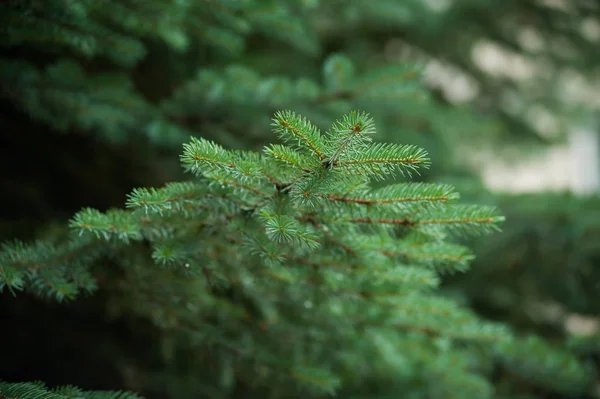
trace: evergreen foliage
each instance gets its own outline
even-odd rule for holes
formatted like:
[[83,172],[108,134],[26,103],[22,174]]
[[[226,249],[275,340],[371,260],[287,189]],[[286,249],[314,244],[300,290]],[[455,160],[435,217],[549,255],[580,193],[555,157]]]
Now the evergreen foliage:
[[[376,115],[391,106],[397,110],[403,98],[414,99],[413,90],[420,87],[418,81],[408,85],[408,76],[418,77],[413,63],[438,59],[478,84],[478,106],[505,123],[485,126],[486,137],[493,137],[495,132],[517,139],[527,133],[538,138],[539,128],[531,118],[532,112],[552,113],[563,128],[566,116],[581,116],[582,106],[571,98],[565,102],[552,93],[563,88],[578,66],[577,73],[594,74],[596,38],[592,26],[598,22],[598,6],[593,2],[562,7],[551,2],[507,1],[493,5],[488,1],[459,0],[436,5],[432,2],[375,0],[369,2],[307,1],[204,1],[176,2],[168,0],[128,1],[106,7],[100,0],[77,1],[59,0],[46,1],[12,0],[0,5],[3,47],[16,50],[0,60],[0,78],[3,95],[20,106],[27,113],[61,130],[92,131],[113,142],[144,137],[157,145],[177,148],[197,128],[210,136],[234,135],[241,131],[250,136],[260,134],[265,119],[256,116],[258,109],[269,114],[283,107],[297,110],[319,124],[357,107]],[[497,76],[477,65],[470,53],[479,42],[493,43],[511,54],[518,54],[537,72],[525,80],[511,76]],[[416,112],[427,117],[428,124],[443,123],[445,135],[449,134],[448,115],[441,115],[440,104],[428,102],[424,105],[402,104],[405,113]],[[365,62],[389,43],[391,37],[413,59],[412,63]],[[471,130],[465,127],[473,116],[459,117],[462,137]],[[278,68],[266,66],[264,60],[275,57],[281,61]],[[323,116],[323,102],[336,109]],[[483,125],[479,124],[471,138],[480,138]],[[266,39],[267,45],[256,51],[255,46]],[[527,41],[531,30],[537,30],[535,38]],[[153,73],[143,65],[151,60]],[[578,22],[581,14],[587,16],[583,25]],[[328,54],[326,48],[340,49]],[[323,77],[314,73],[321,68]],[[343,104],[352,101],[350,109]],[[460,29],[467,22],[469,29]]]
[[[565,93],[565,79],[596,73],[599,8],[595,1],[580,2],[457,0],[447,2],[378,0],[355,2],[300,0],[158,0],[107,2],[96,0],[11,0],[0,3],[0,95],[12,114],[27,115],[13,124],[0,119],[8,139],[0,183],[12,202],[4,229],[17,238],[18,206],[61,218],[74,207],[91,205],[81,194],[135,189],[127,197],[126,209],[83,208],[70,219],[69,228],[50,226],[30,242],[14,239],[0,244],[0,290],[4,299],[16,295],[15,304],[30,294],[67,304],[101,296],[99,316],[153,322],[135,326],[136,337],[148,332],[147,353],[160,358],[160,364],[138,355],[126,388],[148,396],[182,398],[321,397],[335,392],[338,397],[467,398],[592,398],[598,337],[576,337],[531,317],[530,303],[558,301],[566,310],[596,315],[593,219],[586,213],[587,226],[565,239],[562,230],[546,235],[545,226],[562,226],[570,232],[576,224],[547,221],[564,203],[542,210],[543,200],[518,198],[507,204],[509,220],[523,220],[523,226],[495,236],[491,250],[478,245],[475,269],[463,275],[475,257],[457,238],[496,230],[500,218],[493,207],[458,204],[458,192],[452,185],[431,183],[464,172],[459,167],[475,144],[497,139],[543,138],[535,115],[551,115],[559,130],[587,110]],[[474,80],[479,94],[474,108],[448,106],[443,88],[427,80],[424,65],[433,60]],[[535,73],[525,79],[484,70],[472,57],[473,48],[483,41],[491,42],[535,65]],[[137,397],[132,394],[83,391],[70,387],[49,390],[39,383],[0,382],[0,397]],[[62,180],[47,183],[62,203],[49,205],[53,195],[14,184],[28,168],[68,177],[69,190],[60,188]],[[105,154],[120,152],[119,174],[132,178],[119,185],[97,170],[80,143],[91,143],[104,164],[118,163]],[[195,178],[184,181],[174,160],[183,145],[181,164]],[[58,334],[70,341],[72,325],[56,321]],[[26,338],[0,348],[19,355]],[[54,131],[69,133],[74,144],[66,149]],[[525,243],[543,243],[538,251],[514,252]],[[476,315],[459,301],[467,301],[496,323]],[[147,164],[148,180],[134,175],[141,163]],[[270,122],[279,141],[265,133]],[[20,142],[23,150],[15,155],[12,142]],[[431,158],[444,167],[427,169]],[[532,225],[544,238],[532,239]],[[524,40],[533,33],[539,44]],[[73,132],[89,141],[74,141]],[[89,353],[88,343],[76,349]]]
[[[484,239],[473,243],[476,256],[470,273],[453,276],[445,281],[446,287],[456,293],[479,314],[484,314],[495,320],[503,320],[518,331],[536,333],[584,359],[596,362],[600,351],[597,292],[599,277],[597,271],[600,210],[597,196],[577,196],[566,193],[541,193],[537,194],[495,196],[486,200],[500,207],[506,215],[507,223],[503,224],[503,233],[494,240]],[[529,360],[540,373],[532,374],[529,381],[534,384],[548,385],[540,379],[548,367],[560,367],[558,362],[553,366],[543,357],[544,346],[532,340],[524,350],[533,355],[533,347],[539,348],[538,356],[531,356]],[[497,384],[515,396],[512,376],[506,374],[498,379]],[[597,362],[595,371],[587,371],[597,379]],[[483,285],[487,286],[485,291],[478,289]],[[593,399],[598,394],[589,394]]]
[[[2,284],[13,290],[26,290],[60,299],[73,297],[77,290],[92,290],[94,283],[83,270],[97,254],[118,253],[136,282],[127,286],[146,306],[136,310],[176,336],[185,337],[192,351],[212,348],[213,359],[219,366],[219,383],[212,387],[228,393],[239,383],[276,396],[311,395],[339,392],[342,397],[388,394],[397,391],[430,397],[492,397],[493,388],[486,379],[480,351],[492,350],[500,365],[519,368],[519,373],[564,393],[585,391],[590,383],[587,365],[534,337],[516,340],[506,328],[481,320],[448,298],[436,294],[440,273],[464,270],[470,251],[447,240],[449,234],[490,232],[501,219],[492,208],[453,204],[459,196],[449,185],[393,183],[377,189],[370,186],[372,180],[416,171],[430,162],[422,148],[373,142],[374,123],[367,113],[353,112],[334,123],[324,135],[305,118],[286,110],[275,115],[272,127],[285,144],[266,147],[263,153],[228,150],[206,139],[195,138],[183,147],[182,164],[197,180],[170,184],[160,189],[135,189],[129,197],[127,210],[112,210],[106,213],[84,208],[70,220],[75,236],[62,248],[50,248],[42,244],[5,246],[2,255]],[[172,277],[157,285],[150,267],[165,266]],[[189,396],[211,382],[199,377]],[[137,242],[146,244],[135,251],[124,251]],[[442,376],[435,384],[419,383]],[[97,247],[92,252],[80,250],[86,247]]]
[[[549,331],[553,335],[568,335],[565,330],[565,318],[572,314],[583,315],[594,318],[600,311],[596,297],[600,277],[598,267],[598,243],[600,239],[600,205],[597,196],[580,197],[564,193],[558,194],[544,193],[513,196],[502,196],[493,200],[507,215],[508,222],[503,226],[503,233],[494,240],[481,240],[476,243],[474,250],[478,255],[473,272],[459,277],[456,282],[477,308],[485,309],[486,314],[494,314],[522,329]],[[484,295],[474,288],[483,281],[487,282],[488,290]],[[540,306],[559,310],[552,312],[540,312]],[[513,281],[518,277],[519,284],[507,284]],[[551,318],[543,314],[555,314]],[[527,302],[523,304],[523,298],[527,298]]]
[[76,387],[70,386],[61,387],[50,390],[41,382],[21,383],[8,383],[0,381],[0,398],[5,399],[69,399],[73,398],[90,399],[139,399],[140,397],[134,394],[122,392],[84,391]]

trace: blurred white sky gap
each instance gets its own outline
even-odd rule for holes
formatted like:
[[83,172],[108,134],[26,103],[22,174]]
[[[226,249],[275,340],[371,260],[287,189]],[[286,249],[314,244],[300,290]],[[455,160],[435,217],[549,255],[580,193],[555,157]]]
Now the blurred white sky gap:
[[[486,186],[495,191],[511,192],[566,191],[582,194],[600,193],[600,124],[584,126],[573,126],[569,131],[567,144],[550,148],[547,152],[520,162],[504,161],[494,153],[479,154],[475,157],[486,161],[476,163],[483,170],[481,174]],[[483,70],[492,75],[502,75],[518,81],[526,80],[534,75],[539,67],[520,56],[505,51],[495,44],[483,42],[473,50],[473,57]],[[478,95],[478,87],[470,78],[457,71],[451,70],[436,61],[430,61],[427,68],[427,74],[430,81],[443,90],[450,101],[461,102],[473,100]],[[600,109],[600,87],[584,81],[580,76],[567,74],[561,77],[561,92],[566,101],[589,104]],[[530,107],[527,111],[528,118],[536,129],[541,132],[553,132],[557,126],[555,118],[546,110]],[[523,42],[533,48],[538,45],[540,40],[533,31],[523,31]],[[591,30],[600,36],[600,27],[592,27]]]
[[484,166],[482,177],[487,186],[491,189],[497,191],[524,193],[546,190],[557,191],[568,190],[578,194],[590,194],[600,192],[600,173],[598,132],[591,128],[585,129],[581,128],[572,130],[568,144],[551,148],[543,155],[523,162],[511,165],[498,159],[491,161]]

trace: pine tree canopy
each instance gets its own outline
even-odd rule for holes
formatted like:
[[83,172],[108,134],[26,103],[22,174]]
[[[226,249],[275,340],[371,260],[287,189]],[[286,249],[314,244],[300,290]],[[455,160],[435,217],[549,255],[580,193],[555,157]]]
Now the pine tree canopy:
[[[138,188],[129,195],[126,210],[114,209],[104,213],[88,208],[76,214],[69,223],[74,235],[65,245],[6,243],[0,256],[0,287],[16,292],[22,290],[59,300],[72,299],[80,292],[92,292],[98,284],[88,270],[94,260],[116,256],[125,269],[128,290],[138,313],[151,317],[156,324],[189,342],[189,351],[211,348],[219,369],[221,390],[233,389],[234,378],[260,392],[268,387],[272,395],[315,396],[337,392],[343,397],[416,391],[428,397],[486,398],[494,392],[484,374],[482,353],[490,351],[504,363],[563,392],[579,392],[589,383],[585,365],[537,338],[516,339],[505,326],[482,320],[450,298],[435,293],[442,274],[465,270],[472,255],[468,249],[450,240],[455,235],[494,232],[503,218],[491,207],[457,204],[458,194],[451,186],[426,183],[394,182],[396,178],[416,173],[431,162],[423,149],[414,146],[383,143],[374,140],[375,124],[368,114],[356,111],[343,116],[324,134],[309,121],[289,110],[274,114],[273,130],[283,143],[265,147],[261,153],[227,149],[209,140],[194,137],[185,147],[180,161],[195,180],[171,183],[159,189]],[[0,385],[4,396],[22,389],[22,385]],[[372,183],[384,180],[388,183],[375,188]]]

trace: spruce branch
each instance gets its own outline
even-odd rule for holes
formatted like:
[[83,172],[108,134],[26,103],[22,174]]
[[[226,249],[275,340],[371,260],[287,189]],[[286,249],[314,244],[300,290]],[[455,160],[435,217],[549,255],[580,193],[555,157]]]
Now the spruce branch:
[[499,223],[504,221],[504,217],[498,215],[498,210],[492,206],[460,205],[456,205],[449,208],[430,209],[422,213],[413,221],[425,230],[426,232],[429,226],[437,226],[454,233],[470,235],[485,234],[499,231]]
[[[397,184],[391,184],[379,189],[370,191],[366,190],[356,190],[357,185],[354,185],[355,190],[349,189],[344,193],[337,194],[329,193],[325,196],[331,200],[346,203],[351,203],[365,205],[380,205],[401,206],[407,203],[425,203],[434,205],[444,203],[449,203],[453,202],[459,198],[459,194],[455,192],[453,187],[449,185],[444,185],[424,183],[401,183]],[[349,190],[353,195],[348,195]]]
[[13,383],[0,381],[0,398],[5,399],[69,399],[73,398],[90,399],[141,399],[141,397],[133,393],[118,391],[85,391],[73,386],[66,386],[53,389],[48,389],[43,383],[39,382]]
[[166,211],[179,211],[189,204],[194,204],[198,201],[201,201],[203,196],[208,194],[207,190],[199,184],[192,182],[173,182],[167,184],[164,188],[160,189],[150,188],[137,188],[127,195],[126,207],[132,209],[142,209],[146,214],[157,213],[161,215]]
[[[280,371],[311,391],[328,392],[338,387],[338,370],[319,360],[333,355],[332,344],[350,345],[352,339],[369,340],[367,332],[396,333],[394,344],[400,344],[403,333],[466,342],[503,339],[503,331],[479,319],[450,300],[433,297],[431,291],[439,286],[441,272],[465,271],[472,255],[466,248],[444,241],[451,232],[491,231],[500,219],[492,208],[456,205],[459,196],[450,185],[415,183],[394,183],[374,190],[370,181],[409,171],[428,164],[425,151],[415,146],[373,142],[374,123],[367,113],[355,112],[342,116],[324,136],[308,120],[289,111],[281,111],[274,119],[274,131],[287,145],[270,145],[260,153],[228,150],[206,139],[194,138],[183,146],[182,167],[196,177],[193,181],[170,183],[161,188],[136,188],[127,196],[127,210],[111,210],[104,213],[88,208],[79,212],[69,221],[77,243],[101,243],[100,255],[133,243],[144,240],[144,247],[121,259],[141,308],[136,310],[161,326],[182,332],[199,345],[216,345],[218,353],[244,351],[243,358],[257,362],[271,372]],[[37,290],[73,297],[86,283],[86,256],[69,257],[68,271],[55,267],[23,272],[15,260],[25,259],[17,247],[9,247],[4,256],[0,253],[0,285]],[[298,362],[295,354],[302,351],[301,343],[311,355]],[[40,257],[45,248],[32,248],[30,258]],[[165,281],[174,281],[156,286],[157,273]],[[339,367],[351,367],[351,363],[339,359]],[[274,341],[279,345],[275,352],[267,350]],[[161,267],[148,268],[149,262]]]
[[295,220],[289,216],[277,214],[271,210],[267,209],[262,209],[259,213],[264,221],[265,231],[268,237],[278,243],[287,242],[293,245],[306,245],[310,248],[316,248],[319,244],[318,237],[313,233],[302,228],[302,226]]
[[233,153],[224,149],[223,147],[209,140],[201,138],[192,137],[190,143],[184,144],[184,151],[181,157],[181,161],[184,166],[186,171],[199,175],[203,173],[236,168],[235,158]]
[[337,161],[335,165],[358,174],[362,174],[379,179],[383,179],[388,176],[394,176],[395,173],[406,174],[410,177],[412,172],[417,172],[418,167],[428,167],[430,162],[426,151],[414,145],[406,145],[382,143],[377,143],[356,154],[351,155],[353,156],[344,157]]
[[4,242],[0,248],[0,292],[6,287],[13,293],[25,290],[42,297],[53,297],[58,301],[71,300],[80,292],[92,293],[97,287],[97,282],[88,270],[88,265],[100,257],[106,250],[105,246],[87,239],[69,241],[63,244],[57,245],[41,241],[37,241],[31,244],[26,244],[20,241]]
[[107,240],[114,238],[121,240],[127,243],[131,240],[137,241],[142,239],[142,235],[139,224],[131,214],[115,209],[104,214],[92,208],[85,208],[74,216],[68,225],[72,228],[77,229],[80,235],[87,233],[92,233],[95,237]]
[[325,160],[329,166],[337,164],[338,159],[345,154],[352,153],[359,153],[368,148],[372,140],[370,136],[375,133],[375,128],[373,119],[367,113],[354,111],[344,116],[342,120],[336,120],[328,133],[328,145],[333,153]]
[[[188,140],[180,161],[195,180],[169,184],[160,188],[136,188],[127,198],[126,209],[101,212],[84,208],[69,221],[74,235],[64,242],[5,243],[0,249],[0,291],[32,293],[58,300],[71,299],[104,283],[103,256],[120,268],[118,282],[108,281],[110,289],[118,288],[122,311],[150,321],[176,342],[171,354],[184,354],[185,375],[166,376],[164,382],[199,395],[226,396],[248,388],[259,396],[320,396],[337,393],[341,397],[387,395],[452,399],[528,395],[584,397],[595,385],[593,370],[570,353],[536,339],[506,339],[510,333],[480,319],[451,299],[433,296],[443,273],[466,270],[473,256],[467,248],[448,242],[456,234],[493,232],[502,220],[492,208],[456,205],[459,195],[450,186],[405,182],[374,189],[373,180],[410,176],[430,164],[426,151],[409,145],[378,143],[372,117],[358,111],[343,116],[326,130],[332,112],[344,112],[362,103],[375,111],[388,133],[393,124],[420,126],[453,142],[453,131],[475,131],[469,114],[439,107],[419,81],[422,70],[406,64],[365,69],[339,53],[324,59],[323,80],[264,75],[242,65],[202,65],[192,79],[185,63],[204,53],[205,44],[226,55],[240,55],[246,37],[277,38],[315,55],[318,34],[330,42],[354,42],[352,35],[362,31],[364,50],[351,45],[352,57],[364,64],[366,50],[386,32],[399,33],[410,42],[400,46],[421,58],[441,58],[475,78],[494,104],[507,96],[495,94],[510,78],[491,82],[470,63],[464,52],[486,32],[493,41],[519,52],[524,49],[513,36],[523,31],[517,22],[526,17],[547,42],[537,53],[562,68],[577,60],[594,61],[599,9],[593,0],[559,7],[546,1],[504,2],[486,14],[483,1],[444,2],[446,11],[415,1],[377,0],[362,2],[299,0],[203,0],[199,1],[129,0],[108,3],[103,0],[12,0],[0,4],[1,45],[20,58],[42,51],[34,62],[0,59],[1,94],[29,116],[62,131],[89,131],[112,143],[144,136],[154,145],[177,147]],[[51,390],[39,384],[0,384],[0,398],[135,398],[135,394],[89,393],[70,386]],[[283,143],[266,147],[261,153],[225,150],[237,131],[250,140],[262,140],[271,110],[284,104],[309,118],[285,110],[274,116],[276,134]],[[453,32],[468,19],[457,41],[431,40],[433,32]],[[161,69],[174,73],[153,88],[140,83]],[[192,140],[184,126],[191,126],[224,144]],[[520,130],[532,131],[501,109],[498,115]],[[215,368],[203,379],[195,372],[207,358]],[[149,69],[157,52],[165,50],[174,57]],[[45,64],[66,51],[78,59]],[[309,72],[314,65],[295,65],[293,75]],[[263,55],[277,55],[281,46],[270,47]],[[174,95],[161,102],[159,97],[174,89]],[[298,58],[284,49],[292,64]],[[492,357],[479,357],[481,347]],[[104,73],[107,66],[122,73]]]
[[313,153],[321,160],[325,159],[326,146],[323,142],[320,131],[305,118],[297,115],[292,111],[287,110],[276,112],[272,125],[280,138],[286,142],[295,144],[299,149]]
[[292,148],[281,145],[273,144],[264,149],[265,154],[279,161],[284,165],[290,166],[296,170],[306,173],[312,173],[312,170],[318,165],[313,159],[302,154]]

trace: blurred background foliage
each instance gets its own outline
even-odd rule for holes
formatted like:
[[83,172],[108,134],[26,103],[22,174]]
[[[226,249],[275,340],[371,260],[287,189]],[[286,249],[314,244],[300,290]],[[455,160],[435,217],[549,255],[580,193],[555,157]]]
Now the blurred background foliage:
[[[329,1],[129,0],[113,2],[94,0],[11,0],[0,3],[0,141],[1,239],[60,238],[68,218],[85,205],[103,210],[123,204],[132,187],[155,186],[183,178],[177,157],[191,134],[210,138],[228,147],[258,149],[271,141],[270,120],[274,111],[288,107],[325,127],[342,113],[358,108],[372,113],[382,140],[415,144],[428,149],[434,164],[419,180],[453,183],[469,201],[498,204],[507,218],[503,233],[472,242],[479,254],[468,274],[447,278],[445,288],[488,318],[506,321],[521,331],[534,332],[572,346],[588,358],[598,361],[600,342],[598,327],[599,300],[600,206],[597,197],[545,192],[525,195],[492,194],[485,187],[473,157],[482,152],[508,156],[512,150],[524,159],[565,138],[573,125],[591,125],[598,107],[598,46],[600,42],[600,2],[545,0],[415,0]],[[106,267],[96,272],[108,281],[99,294],[67,305],[41,305],[33,299],[2,294],[3,341],[21,344],[3,348],[4,356],[16,361],[0,364],[0,375],[11,379],[71,383],[93,388],[122,388],[151,392],[162,389],[149,370],[162,367],[165,348],[148,348],[161,333],[142,316],[129,315],[104,322],[112,299],[111,282],[118,281],[119,267]],[[547,397],[542,388],[526,385],[506,389],[509,398],[513,389],[530,397]],[[175,373],[179,390],[185,387],[184,377]],[[499,388],[513,377],[497,376]]]

